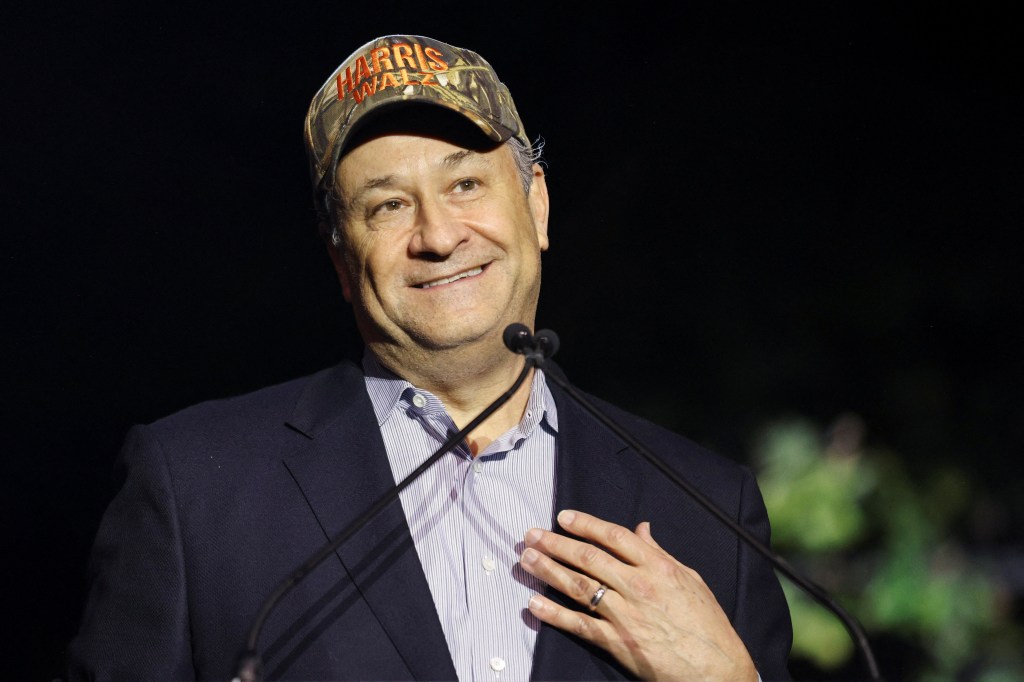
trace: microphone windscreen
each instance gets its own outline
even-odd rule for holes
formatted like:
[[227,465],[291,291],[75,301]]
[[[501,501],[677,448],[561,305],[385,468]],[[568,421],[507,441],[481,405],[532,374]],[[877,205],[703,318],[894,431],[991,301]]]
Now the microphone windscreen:
[[528,327],[521,323],[512,323],[505,328],[503,335],[503,341],[507,348],[513,352],[520,353],[528,346],[532,336]]
[[546,359],[553,356],[558,350],[560,341],[558,335],[553,331],[549,329],[539,330],[535,337],[538,349],[540,349]]

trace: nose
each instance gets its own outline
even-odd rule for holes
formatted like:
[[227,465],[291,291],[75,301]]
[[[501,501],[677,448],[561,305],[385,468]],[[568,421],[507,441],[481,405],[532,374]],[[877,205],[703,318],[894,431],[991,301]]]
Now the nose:
[[432,259],[443,259],[451,255],[461,244],[469,239],[471,231],[467,225],[460,221],[451,208],[445,206],[442,201],[428,199],[420,202],[416,216],[416,224],[410,242],[410,250],[415,256]]

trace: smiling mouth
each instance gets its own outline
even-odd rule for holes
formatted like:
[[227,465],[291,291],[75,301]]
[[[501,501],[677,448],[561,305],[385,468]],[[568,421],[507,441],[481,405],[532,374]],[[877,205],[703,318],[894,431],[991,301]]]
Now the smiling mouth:
[[471,277],[481,274],[483,271],[483,267],[476,267],[471,269],[446,278],[443,278],[417,285],[417,288],[426,289],[454,282],[464,278]]

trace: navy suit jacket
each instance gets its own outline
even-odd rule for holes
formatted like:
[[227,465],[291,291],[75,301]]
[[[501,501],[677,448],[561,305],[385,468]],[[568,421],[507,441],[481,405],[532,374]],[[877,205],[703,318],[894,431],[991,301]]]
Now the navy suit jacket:
[[[314,375],[230,399],[207,402],[129,432],[117,464],[119,488],[100,523],[90,563],[90,589],[79,632],[69,646],[69,679],[230,680],[252,623],[262,603],[286,576],[395,485],[360,368],[346,362]],[[395,500],[283,598],[264,625],[259,643],[266,679],[337,680],[455,680],[455,670],[400,504]],[[765,680],[788,679],[786,664],[791,642],[790,614],[772,567],[551,383],[559,417],[555,510],[574,508],[631,528],[641,521],[651,520],[653,535],[666,550],[701,574],[740,634]],[[658,426],[595,400],[597,405],[766,543],[770,534],[767,515],[753,476],[744,468]],[[630,677],[608,654],[545,624],[539,633],[531,677],[538,680],[624,679]]]

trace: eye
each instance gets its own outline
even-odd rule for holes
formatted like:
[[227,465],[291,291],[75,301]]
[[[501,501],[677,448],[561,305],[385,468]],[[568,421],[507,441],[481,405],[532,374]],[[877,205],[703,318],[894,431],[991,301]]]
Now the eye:
[[464,192],[471,191],[477,188],[480,184],[478,180],[474,178],[465,178],[456,182],[454,186],[454,192]]
[[390,199],[379,204],[372,209],[371,214],[376,214],[396,211],[402,208],[403,204],[399,199]]

